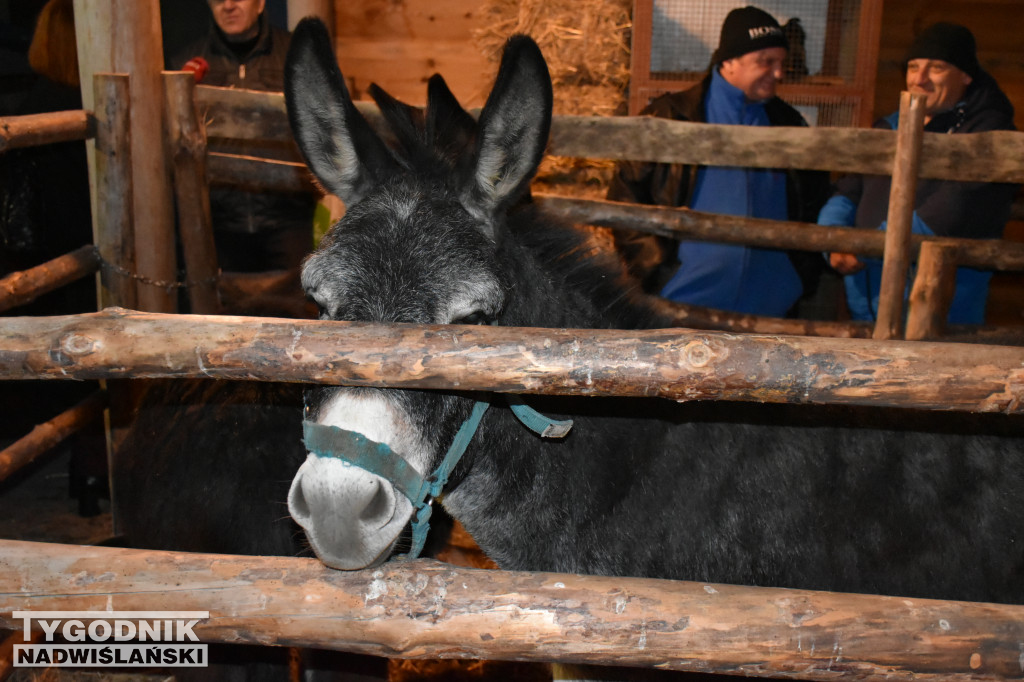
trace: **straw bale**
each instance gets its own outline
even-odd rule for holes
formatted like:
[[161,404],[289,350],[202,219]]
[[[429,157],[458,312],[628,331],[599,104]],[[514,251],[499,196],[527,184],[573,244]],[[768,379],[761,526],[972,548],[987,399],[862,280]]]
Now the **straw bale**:
[[[483,53],[497,66],[505,40],[514,33],[524,33],[534,38],[544,53],[552,78],[554,90],[554,113],[566,115],[621,115],[626,113],[630,63],[631,17],[632,0],[487,0],[481,11],[486,28],[475,31],[474,38]],[[537,191],[592,197],[603,197],[614,166],[611,162],[548,156],[542,165],[535,184]]]

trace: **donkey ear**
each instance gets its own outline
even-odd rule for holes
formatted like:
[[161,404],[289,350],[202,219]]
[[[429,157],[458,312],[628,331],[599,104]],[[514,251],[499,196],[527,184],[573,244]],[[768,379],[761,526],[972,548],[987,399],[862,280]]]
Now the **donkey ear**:
[[537,44],[526,35],[516,35],[509,39],[505,48],[495,85],[480,116],[476,153],[476,163],[469,202],[491,215],[511,204],[529,184],[543,156],[550,129],[552,105],[552,86],[546,63]]
[[294,31],[285,66],[285,100],[292,131],[308,166],[325,188],[348,204],[357,203],[373,187],[397,167],[387,148],[353,104],[334,55],[327,29],[318,18],[306,18],[299,23]]
[[471,148],[476,132],[477,122],[460,104],[440,74],[436,74],[428,80],[428,100],[426,126],[427,136],[438,148],[450,154],[454,159]]
[[382,115],[398,142],[410,158],[421,151],[423,146],[422,137],[422,131],[424,127],[424,114],[421,109],[404,103],[390,95],[376,84],[372,83],[367,90],[380,110]]

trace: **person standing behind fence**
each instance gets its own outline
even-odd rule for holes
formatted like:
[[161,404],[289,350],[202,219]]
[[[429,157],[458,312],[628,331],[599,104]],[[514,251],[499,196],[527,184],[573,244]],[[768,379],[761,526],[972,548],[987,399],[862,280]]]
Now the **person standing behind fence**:
[[[1014,108],[995,80],[979,66],[974,35],[964,26],[939,22],[925,29],[913,42],[904,61],[907,91],[925,96],[925,131],[952,134],[1014,129]],[[963,182],[931,179],[918,181],[911,230],[918,235],[1000,239],[1018,186],[1004,183]],[[835,193],[820,212],[819,224],[885,230],[891,182],[890,176],[851,176],[840,179]],[[829,253],[829,263],[844,277],[848,306],[854,320],[874,320],[877,316],[882,263],[879,259],[859,258],[851,253]],[[962,267],[956,270],[956,287],[948,318],[949,323],[983,324],[991,272]],[[894,129],[898,126],[898,111],[878,121],[874,128]]]
[[[647,235],[616,233],[616,243],[631,272],[642,281],[646,290],[676,301],[744,313],[780,316],[787,314],[802,295],[811,295],[824,266],[819,255],[695,241],[677,242]],[[776,86],[782,77],[789,42],[776,19],[754,5],[732,10],[723,22],[719,44],[706,77],[694,88],[657,97],[641,113],[675,120],[757,126],[807,126],[798,111],[776,96]],[[669,206],[684,206],[713,213],[783,220],[814,221],[830,190],[827,173],[755,168],[699,167],[678,164],[628,162],[619,164],[606,197],[610,200]]]
[[[211,188],[211,212],[219,264],[223,270],[245,272],[297,269],[303,257],[313,249],[312,231],[315,197],[307,194],[262,193],[233,188]],[[279,92],[283,90],[284,64],[291,36],[289,32],[270,25],[264,13],[265,0],[207,0],[214,22],[206,36],[182,49],[170,60],[169,67],[175,70],[192,70],[204,85]],[[265,155],[246,144],[216,146],[215,151],[256,156]]]

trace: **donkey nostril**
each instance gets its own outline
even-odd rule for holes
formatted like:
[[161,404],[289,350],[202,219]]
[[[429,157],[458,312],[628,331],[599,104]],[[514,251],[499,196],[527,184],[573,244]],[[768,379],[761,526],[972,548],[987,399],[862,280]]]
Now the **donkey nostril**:
[[387,524],[393,516],[395,507],[393,495],[389,485],[387,485],[380,481],[376,481],[376,489],[371,499],[368,501],[361,514],[361,520],[367,524],[373,524],[379,527]]

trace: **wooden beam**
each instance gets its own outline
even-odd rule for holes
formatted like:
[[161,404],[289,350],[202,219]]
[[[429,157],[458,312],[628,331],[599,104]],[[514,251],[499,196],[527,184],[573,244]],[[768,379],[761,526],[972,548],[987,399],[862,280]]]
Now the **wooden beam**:
[[925,112],[925,96],[904,91],[901,97],[896,153],[893,169],[885,235],[885,245],[876,323],[873,335],[874,339],[891,339],[900,338],[903,327],[904,301],[910,258],[910,239],[919,170],[921,166],[920,154]]
[[97,249],[91,245],[85,245],[74,251],[24,271],[13,272],[0,279],[0,312],[31,302],[40,296],[96,272],[99,267],[100,261]]
[[0,117],[0,153],[13,149],[53,143],[89,139],[95,134],[95,122],[88,111],[81,110],[66,111],[20,116]]
[[[293,141],[283,93],[199,85],[196,89],[196,102],[205,124],[209,138],[274,141],[280,143]],[[375,103],[359,101],[354,104],[376,129],[381,130],[387,128]]]
[[765,402],[853,404],[980,412],[1024,412],[1024,349],[957,344],[749,335],[679,329],[637,330],[579,330],[478,326],[355,323],[246,317],[160,315],[113,309],[99,313],[42,318],[0,318],[0,379],[85,379],[185,377],[435,389],[602,396],[660,397],[675,400],[723,399]]
[[364,571],[335,571],[312,559],[191,554],[0,540],[0,626],[22,630],[24,621],[13,617],[15,611],[95,610],[99,619],[108,611],[206,611],[211,615],[192,628],[201,641],[311,647],[398,658],[459,658],[584,663],[821,680],[1020,679],[1020,642],[1024,640],[1024,606],[943,601],[632,578],[498,571],[456,567],[429,560],[395,561]]
[[[835,128],[778,128],[705,124],[646,117],[554,116],[548,153],[555,155],[618,160],[648,160],[664,162],[728,166],[787,167],[886,175],[892,172],[897,132],[877,129]],[[958,136],[928,133],[922,137],[920,177],[963,181],[1024,182],[1024,133],[1015,131],[990,131]],[[198,86],[197,99],[207,116],[210,138],[291,140],[282,94]],[[382,127],[379,112],[373,103],[357,102],[357,107],[379,131]]]
[[218,264],[212,222],[207,171],[207,150],[205,130],[198,117],[194,99],[195,80],[190,72],[163,72],[165,112],[168,141],[172,162],[179,232],[187,276],[187,290],[191,313],[210,314],[220,312],[220,303],[217,293]]
[[[684,208],[653,206],[542,194],[534,194],[534,201],[540,207],[565,220],[573,222],[619,229],[630,229],[668,237],[747,244],[760,247],[820,251],[841,251],[879,257],[884,254],[885,234],[874,230],[860,230],[842,227],[827,227],[806,223],[750,218],[707,213]],[[956,248],[958,265],[1005,271],[1024,270],[1024,244],[1001,240],[957,239],[910,235],[910,256],[915,259],[921,243],[931,242],[947,244]]]
[[257,190],[284,192],[301,192],[322,194],[315,182],[311,173],[304,163],[265,159],[256,157],[215,152],[210,152],[207,157],[210,180],[211,184],[239,186]]
[[739,313],[680,303],[654,295],[642,295],[643,303],[671,321],[674,326],[694,329],[763,334],[777,334],[842,338],[871,338],[871,323],[855,321],[847,322],[791,319]]
[[907,340],[938,339],[944,334],[947,319],[955,291],[956,277],[956,247],[931,242],[922,245],[916,274],[910,295],[906,334]]
[[72,434],[90,424],[94,423],[102,417],[102,412],[106,404],[106,395],[102,392],[96,392],[81,402],[45,423],[35,426],[31,432],[0,452],[0,482],[49,451],[57,444]]
[[163,65],[163,55],[159,0],[74,0],[79,64],[83,84],[84,109],[92,109],[92,89],[89,85],[95,73],[120,73],[129,75],[130,116],[133,195],[133,225],[137,232],[135,262],[138,273],[139,305],[149,310],[172,313],[176,308],[177,292],[169,286],[176,278],[173,196],[167,159],[165,154],[161,72]]
[[105,266],[102,270],[98,290],[99,307],[116,306],[137,307],[138,297],[134,276],[135,270],[134,193],[131,144],[129,77],[123,74],[95,74],[93,98],[96,104],[97,130],[93,158],[92,178],[96,189],[96,196],[93,204],[94,224],[94,241]]

